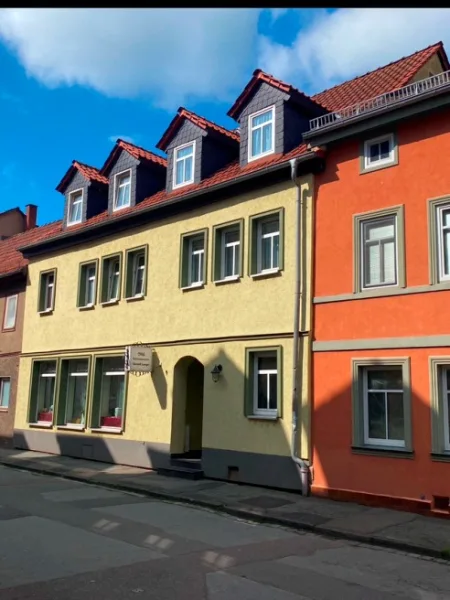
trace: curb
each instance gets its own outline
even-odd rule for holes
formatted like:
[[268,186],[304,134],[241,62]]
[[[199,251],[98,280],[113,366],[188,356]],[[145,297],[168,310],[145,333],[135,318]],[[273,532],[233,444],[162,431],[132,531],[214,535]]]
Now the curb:
[[341,539],[414,554],[440,559],[448,562],[450,558],[440,550],[436,550],[407,542],[403,542],[375,536],[368,536],[351,532],[335,530],[324,525],[314,525],[306,523],[295,522],[285,518],[264,514],[257,511],[238,508],[218,502],[202,500],[190,497],[150,490],[119,483],[104,482],[95,478],[90,479],[68,473],[57,472],[25,463],[21,465],[0,457],[0,464],[10,468],[51,476],[120,491],[134,493],[172,503],[177,503],[211,510],[218,513],[225,514],[257,523],[274,525],[284,527],[296,531],[305,531],[333,539]]

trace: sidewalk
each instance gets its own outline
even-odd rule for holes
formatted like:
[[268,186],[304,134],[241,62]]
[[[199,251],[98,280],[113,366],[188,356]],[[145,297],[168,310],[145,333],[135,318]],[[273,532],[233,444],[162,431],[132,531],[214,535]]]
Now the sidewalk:
[[194,505],[233,515],[245,519],[274,524],[301,530],[307,530],[320,534],[362,542],[435,557],[450,559],[450,521],[382,508],[372,508],[351,503],[339,502],[311,497],[303,498],[297,494],[238,484],[203,479],[195,481],[162,476],[148,470],[28,451],[0,449],[0,464],[37,472],[147,495],[165,500]]

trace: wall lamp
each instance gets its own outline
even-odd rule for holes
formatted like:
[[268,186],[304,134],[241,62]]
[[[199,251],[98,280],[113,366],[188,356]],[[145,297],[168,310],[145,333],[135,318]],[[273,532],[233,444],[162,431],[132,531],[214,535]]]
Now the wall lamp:
[[214,365],[214,367],[211,372],[213,382],[215,383],[218,382],[223,369],[222,365],[220,364],[216,364],[218,365]]

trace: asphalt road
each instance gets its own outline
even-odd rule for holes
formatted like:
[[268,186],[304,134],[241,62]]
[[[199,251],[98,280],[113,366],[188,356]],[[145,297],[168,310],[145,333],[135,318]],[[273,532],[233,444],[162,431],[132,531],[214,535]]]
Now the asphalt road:
[[92,598],[96,600],[154,599],[161,600],[347,600],[435,600],[450,599],[450,564],[443,562],[343,541],[330,540],[311,534],[300,534],[279,528],[253,524],[210,512],[56,478],[0,467],[0,600],[84,600]]

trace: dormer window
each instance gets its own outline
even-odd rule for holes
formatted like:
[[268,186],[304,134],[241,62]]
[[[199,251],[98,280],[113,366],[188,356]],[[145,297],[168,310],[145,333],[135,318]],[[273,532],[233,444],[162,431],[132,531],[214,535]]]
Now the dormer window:
[[274,106],[249,116],[249,151],[248,160],[250,161],[270,154],[274,152],[275,142],[275,115]]
[[67,225],[72,225],[76,224],[81,223],[82,219],[83,190],[77,190],[69,194],[69,201],[68,214]]
[[130,206],[131,200],[131,169],[123,172],[116,175],[115,178],[114,205],[113,210],[116,211]]
[[194,182],[194,166],[195,142],[186,144],[175,149],[174,154],[174,175],[173,188],[175,188],[190,184]]

